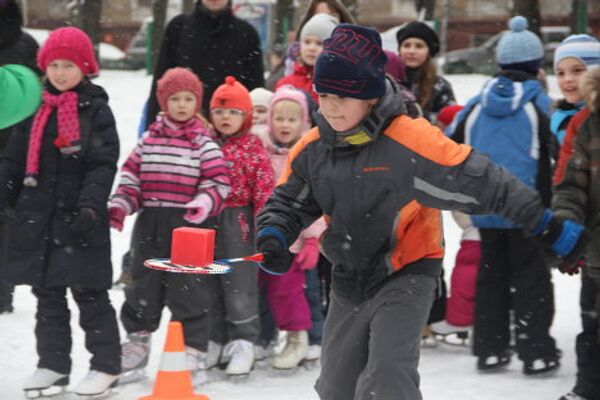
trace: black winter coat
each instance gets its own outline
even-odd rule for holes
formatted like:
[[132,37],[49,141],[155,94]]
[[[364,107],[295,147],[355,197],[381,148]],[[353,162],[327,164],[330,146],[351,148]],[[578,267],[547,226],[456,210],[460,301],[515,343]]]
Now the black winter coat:
[[[62,155],[53,143],[57,135],[56,110],[49,118],[43,137],[40,156],[40,168],[37,187],[23,186],[32,117],[17,126],[8,143],[5,157],[0,164],[0,209],[5,211],[5,226],[7,239],[4,268],[2,272],[7,281],[18,284],[48,287],[73,286],[94,289],[105,289],[111,286],[112,277],[109,226],[106,206],[116,171],[119,152],[119,142],[113,115],[107,103],[108,97],[105,91],[100,87],[85,81],[74,89],[79,95],[79,118],[81,134],[82,152],[72,155]],[[84,207],[93,209],[99,217],[91,230],[83,234],[75,234],[69,226]]]
[[230,7],[218,14],[211,14],[200,3],[192,14],[177,16],[170,21],[166,28],[154,73],[146,120],[146,128],[154,121],[159,109],[156,97],[156,83],[167,69],[175,67],[188,67],[204,82],[204,95],[202,110],[206,113],[213,93],[219,85],[223,84],[226,76],[232,75],[250,91],[255,88],[264,86],[263,60],[258,33],[250,24],[232,15]]

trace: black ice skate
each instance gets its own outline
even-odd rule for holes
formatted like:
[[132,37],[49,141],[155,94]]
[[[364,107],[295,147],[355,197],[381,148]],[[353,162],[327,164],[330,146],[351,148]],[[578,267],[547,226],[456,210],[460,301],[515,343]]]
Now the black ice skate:
[[556,371],[560,366],[559,360],[563,353],[560,350],[556,350],[555,354],[546,357],[542,357],[532,360],[524,361],[523,370],[524,375],[534,375],[547,374]]
[[69,376],[65,374],[62,374],[46,368],[38,368],[31,377],[26,380],[23,386],[23,389],[27,398],[34,399],[55,397],[65,393],[66,386],[69,384]]
[[486,356],[478,356],[477,369],[481,372],[489,372],[496,371],[500,370],[504,368],[510,363],[511,357],[511,353],[509,351],[505,351],[495,354],[490,354]]

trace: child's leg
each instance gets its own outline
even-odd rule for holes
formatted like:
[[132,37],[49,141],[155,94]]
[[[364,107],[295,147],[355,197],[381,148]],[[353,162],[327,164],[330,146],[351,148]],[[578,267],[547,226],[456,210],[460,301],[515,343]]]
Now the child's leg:
[[600,399],[600,325],[599,320],[600,312],[597,308],[600,300],[600,277],[594,279],[590,277],[589,268],[593,268],[600,269],[600,267],[586,266],[582,271],[582,282],[580,302],[583,331],[576,337],[577,371],[577,380],[573,392],[587,399]]
[[118,328],[115,310],[110,301],[107,290],[90,290],[71,288],[72,295],[80,310],[80,325],[85,332],[85,344],[86,348],[92,355],[90,363],[90,369],[106,373],[112,375],[118,375],[121,371],[121,348]]
[[316,268],[305,271],[306,287],[305,294],[309,304],[312,323],[312,326],[309,331],[309,344],[314,345],[321,345],[323,333],[324,317],[320,283],[318,270]]
[[277,326],[280,330],[293,331],[308,330],[312,327],[311,315],[308,302],[304,292],[305,276],[305,271],[301,269],[297,263],[293,263],[290,269],[286,274],[279,276],[269,276],[264,278],[268,281],[267,296],[270,308]]
[[510,247],[511,287],[514,288],[512,295],[512,300],[514,312],[514,320],[517,351],[521,360],[533,360],[539,358],[556,356],[556,348],[554,339],[550,336],[549,331],[554,315],[554,305],[553,288],[549,269],[546,264],[540,245],[525,237],[520,230],[511,230]]
[[481,259],[480,242],[473,240],[462,240],[460,249],[457,254],[454,268],[452,272],[451,283],[450,296],[447,301],[446,319],[449,324],[456,326],[469,326],[474,324],[474,316],[477,276]]
[[71,370],[71,360],[70,356],[72,343],[70,324],[70,313],[67,302],[66,295],[66,287],[48,289],[35,286],[32,290],[38,301],[37,307],[35,332],[37,344],[37,350],[39,358],[38,364],[38,368],[46,368],[62,374],[69,374]]
[[407,275],[399,276],[389,282],[376,293],[374,297],[361,303],[356,303],[340,296],[332,289],[330,307],[324,331],[320,376],[315,386],[322,400],[352,399],[359,400],[372,399],[372,393],[377,393],[380,398],[401,398],[407,400],[420,399],[418,368],[421,330],[426,321],[432,301],[436,284],[435,278],[425,275]]
[[445,314],[446,310],[447,292],[447,286],[445,282],[443,268],[439,277],[434,301],[431,307],[426,325],[430,325],[436,322],[442,321],[446,318]]
[[143,331],[153,332],[158,328],[164,304],[164,287],[163,280],[166,273],[145,268],[143,264],[146,259],[158,257],[169,257],[170,253],[161,252],[160,244],[165,240],[170,240],[170,232],[166,238],[158,235],[159,229],[165,222],[164,215],[160,209],[144,209],[137,218],[132,236],[131,264],[132,284],[125,286],[125,301],[121,309],[120,319],[127,333],[133,333]]
[[13,296],[14,286],[5,282],[0,279],[0,313],[5,312],[11,312],[13,309]]
[[267,293],[270,289],[270,281],[271,277],[272,276],[261,270],[259,272],[259,304],[260,330],[259,337],[256,344],[266,349],[275,338],[276,330],[276,324],[270,307]]
[[509,314],[511,306],[510,302],[509,281],[508,237],[506,230],[498,229],[481,229],[481,263],[477,279],[475,320],[473,350],[474,355],[484,357],[500,353],[508,349],[510,341]]

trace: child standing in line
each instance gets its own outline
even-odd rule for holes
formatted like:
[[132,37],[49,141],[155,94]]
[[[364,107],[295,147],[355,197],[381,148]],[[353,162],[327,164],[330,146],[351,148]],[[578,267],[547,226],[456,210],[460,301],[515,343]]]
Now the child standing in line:
[[290,268],[292,257],[288,249],[302,230],[324,214],[328,226],[321,239],[321,250],[333,264],[331,302],[325,326],[320,376],[315,387],[322,400],[372,398],[414,400],[420,399],[418,367],[421,330],[426,323],[443,257],[440,211],[434,207],[474,213],[493,212],[515,220],[565,257],[566,265],[579,261],[582,250],[579,241],[581,225],[559,221],[542,204],[537,193],[469,147],[455,143],[422,118],[413,119],[405,115],[400,96],[385,77],[385,59],[378,31],[361,26],[340,24],[327,41],[315,67],[315,88],[320,97],[320,112],[317,117],[318,126],[302,137],[291,150],[280,182],[258,217],[257,247],[265,256],[264,269],[281,274]]
[[[552,207],[558,216],[565,218],[572,218],[585,224],[592,233],[587,249],[586,263],[581,274],[582,281],[580,299],[582,331],[576,338],[577,372],[576,384],[570,392],[560,398],[560,400],[591,400],[600,398],[600,329],[599,317],[600,313],[600,194],[600,175],[594,165],[599,165],[600,113],[600,43],[595,39],[586,35],[572,35],[563,41],[555,53],[555,71],[560,89],[565,98],[559,105],[560,109],[553,114],[552,126],[562,142],[560,158],[554,177],[554,192]],[[581,109],[573,115],[573,109]]]
[[[299,363],[307,359],[309,349],[308,332],[312,325],[310,310],[304,291],[305,281],[305,271],[316,267],[319,257],[318,238],[325,228],[324,220],[320,218],[308,228],[302,231],[298,240],[290,247],[290,251],[295,254],[293,262],[288,272],[280,276],[273,276],[261,271],[260,278],[265,287],[268,303],[276,324],[280,330],[288,331],[286,347],[272,361],[272,366],[276,369],[291,369],[297,367]],[[290,86],[283,86],[277,90],[270,104],[270,133],[271,143],[267,148],[277,177],[282,175],[290,148],[310,129],[307,99],[304,93]]]
[[[554,314],[554,295],[550,272],[541,245],[519,226],[499,215],[474,215],[471,219],[481,234],[481,263],[477,279],[473,353],[478,357],[477,366],[478,370],[499,370],[510,362],[511,326],[514,326],[516,347],[519,359],[523,361],[523,373],[529,376],[558,369],[560,354],[550,330]],[[538,192],[545,205],[550,205],[551,191],[551,133],[549,129],[549,110],[551,101],[537,77],[543,61],[543,46],[539,38],[527,29],[527,20],[520,15],[509,20],[509,30],[501,38],[496,49],[496,59],[501,69],[497,76],[487,81],[479,94],[470,100],[458,116],[448,132],[456,142],[468,144],[490,156],[491,160],[512,172],[520,181]],[[514,320],[509,314],[514,310]]]
[[102,394],[115,384],[120,372],[120,348],[117,321],[108,293],[112,278],[108,217],[106,205],[116,170],[119,151],[118,135],[106,92],[88,80],[99,72],[91,41],[83,31],[70,27],[54,30],[38,53],[38,66],[48,77],[41,104],[34,117],[17,126],[7,146],[0,173],[0,206],[6,216],[7,209],[12,209],[12,217],[5,219],[8,228],[6,262],[12,267],[6,270],[10,283],[31,285],[38,300],[35,332],[39,359],[38,368],[22,387],[25,391],[43,394],[53,386],[66,387],[71,369],[70,357],[72,341],[66,293],[69,288],[80,312],[80,324],[86,334],[86,348],[92,354],[89,373],[73,390],[82,396]]
[[269,120],[268,116],[269,110],[269,104],[274,93],[264,88],[256,88],[249,93],[252,101],[252,124],[251,133],[259,137],[265,147],[269,145],[270,141],[269,134]]
[[125,287],[125,301],[121,310],[121,320],[129,338],[123,346],[122,366],[124,374],[123,381],[131,381],[140,376],[148,361],[151,335],[159,326],[163,308],[167,306],[171,312],[173,320],[180,321],[183,326],[189,368],[194,374],[194,383],[202,382],[206,376],[204,371],[210,326],[208,311],[212,297],[205,282],[211,277],[185,274],[176,274],[148,269],[143,264],[147,258],[170,257],[173,229],[184,226],[197,226],[214,229],[214,219],[222,210],[230,190],[230,180],[222,151],[212,137],[212,132],[197,115],[201,106],[203,85],[193,72],[182,68],[168,69],[158,82],[157,96],[162,112],[139,141],[122,167],[120,182],[109,204],[111,227],[121,231],[126,216],[139,212],[132,234],[131,267],[132,282]]
[[298,59],[294,65],[293,73],[284,77],[278,81],[275,87],[277,89],[284,85],[291,85],[308,93],[312,96],[313,100],[318,103],[318,97],[313,89],[313,72],[315,63],[323,48],[323,41],[328,38],[338,22],[333,16],[323,13],[315,15],[306,22],[300,34],[300,51]]
[[[274,173],[270,160],[259,138],[250,133],[252,122],[252,103],[247,89],[232,77],[227,77],[224,84],[218,87],[210,101],[210,117],[222,146],[224,157],[230,167],[232,190],[226,201],[226,207],[218,219],[217,234],[217,242],[215,252],[216,258],[228,258],[246,256],[255,252],[254,235],[255,230],[254,215],[262,208],[274,186]],[[258,270],[252,262],[235,263],[231,273],[216,277],[218,291],[213,319],[212,337],[217,343],[226,344],[223,350],[222,362],[228,362],[226,372],[228,376],[247,375],[251,371],[254,361],[254,344],[258,338],[260,327],[258,312]]]

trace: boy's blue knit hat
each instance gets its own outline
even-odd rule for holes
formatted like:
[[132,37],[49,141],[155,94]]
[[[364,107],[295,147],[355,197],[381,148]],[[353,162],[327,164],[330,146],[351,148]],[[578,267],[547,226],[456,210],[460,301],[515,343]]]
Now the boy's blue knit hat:
[[575,58],[585,65],[588,69],[593,68],[600,67],[600,42],[595,38],[586,34],[575,34],[565,38],[557,48],[554,57],[554,69],[556,69],[558,63],[566,58]]
[[381,36],[376,30],[362,26],[344,23],[337,26],[334,30],[331,37],[325,40],[322,53],[318,57],[314,71],[313,83],[317,93],[329,93],[341,96],[362,99],[370,99],[382,97],[385,93],[385,66],[387,58],[381,46]]
[[540,39],[532,32],[527,30],[528,22],[526,18],[521,16],[515,16],[509,20],[508,26],[510,30],[502,35],[496,48],[496,60],[502,69],[524,69],[518,67],[524,65],[530,70],[536,71],[542,64],[544,53],[543,45]]

